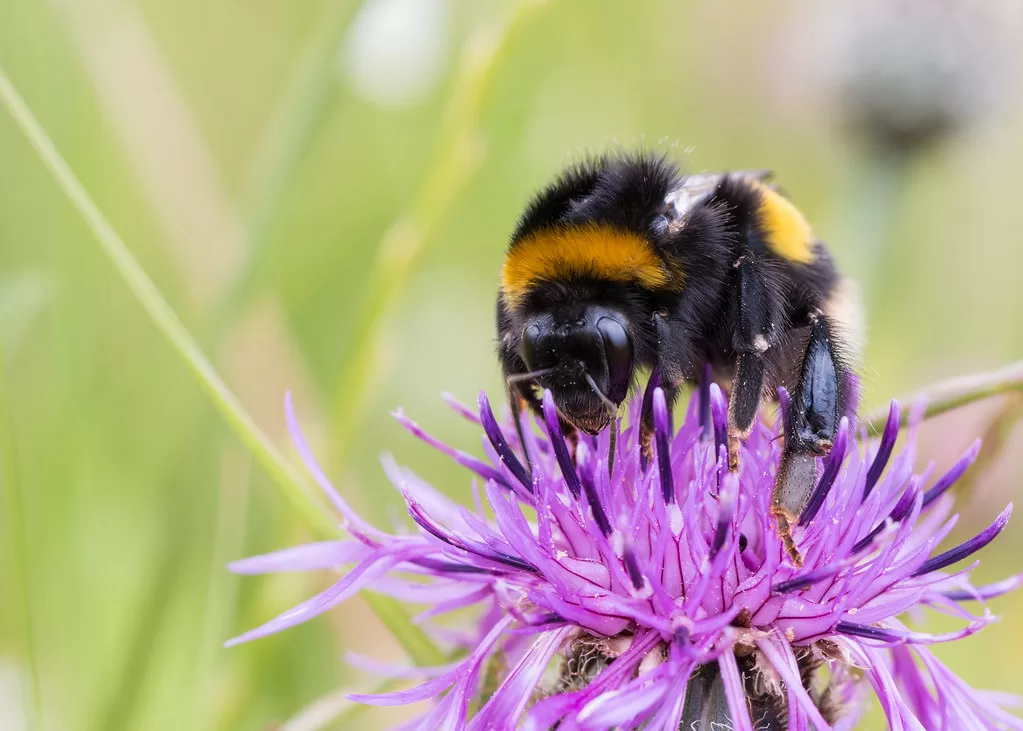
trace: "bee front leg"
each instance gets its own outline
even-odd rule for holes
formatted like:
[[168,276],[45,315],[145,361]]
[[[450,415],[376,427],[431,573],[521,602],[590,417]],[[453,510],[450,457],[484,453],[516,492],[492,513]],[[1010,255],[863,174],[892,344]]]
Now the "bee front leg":
[[521,450],[524,458],[524,464],[527,474],[532,478],[532,463],[528,450],[522,420],[522,411],[526,408],[535,410],[528,397],[516,383],[508,382],[508,399]]
[[653,402],[653,390],[659,386],[663,390],[669,416],[680,393],[680,386],[662,382],[659,369],[655,369],[651,375],[644,393],[642,404],[640,426],[641,466],[644,471],[648,463],[653,457],[654,427]]
[[684,378],[683,358],[688,351],[688,337],[677,327],[673,327],[666,312],[655,312],[652,318],[652,322],[657,338],[657,365],[652,372],[643,397],[640,426],[641,460],[644,469],[653,455],[654,422],[653,411],[653,390],[659,386],[663,389],[669,415],[680,393],[680,388]]
[[[535,390],[535,380],[522,380],[528,373],[528,368],[517,352],[517,347],[507,338],[503,338],[499,348],[499,357],[506,382],[509,404],[524,460],[524,467],[531,477],[532,467],[531,456],[528,451],[527,442],[523,425],[522,412],[527,409],[542,418],[542,402]],[[499,313],[503,312],[499,304]]]
[[711,398],[712,368],[709,363],[704,363],[701,369],[698,386],[699,390],[699,403],[698,416],[702,431],[701,438],[706,441],[713,438],[713,429],[710,402]]
[[[507,379],[509,401],[517,433],[526,464],[526,469],[531,475],[531,459],[528,453],[527,443],[521,417],[523,410],[527,409],[542,419],[543,415],[542,401],[530,382],[515,382],[512,377]],[[559,414],[558,420],[569,449],[570,454],[575,458],[575,450],[579,437],[577,428]]]
[[795,547],[790,528],[797,523],[813,492],[817,477],[816,459],[830,452],[841,415],[842,394],[841,389],[845,371],[836,356],[831,328],[824,316],[818,314],[813,321],[809,340],[785,425],[785,446],[772,497],[772,511],[777,519],[779,532],[793,561],[799,566],[803,559]]

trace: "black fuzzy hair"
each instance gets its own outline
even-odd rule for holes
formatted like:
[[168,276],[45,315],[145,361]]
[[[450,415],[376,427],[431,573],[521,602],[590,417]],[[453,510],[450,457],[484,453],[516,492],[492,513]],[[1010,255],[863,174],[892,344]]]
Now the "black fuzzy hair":
[[650,235],[650,223],[664,208],[664,201],[669,192],[680,184],[682,176],[677,164],[665,155],[644,151],[610,153],[586,159],[565,171],[551,184],[543,189],[530,201],[515,230],[512,241],[517,241],[537,231],[562,225],[577,225],[591,223],[605,224],[646,237]]

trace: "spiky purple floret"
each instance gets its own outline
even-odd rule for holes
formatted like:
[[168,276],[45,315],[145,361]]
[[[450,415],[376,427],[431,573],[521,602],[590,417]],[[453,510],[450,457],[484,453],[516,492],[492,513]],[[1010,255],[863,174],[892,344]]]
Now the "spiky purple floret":
[[[930,472],[913,474],[913,428],[907,448],[892,458],[900,420],[896,405],[877,447],[857,446],[845,421],[805,514],[793,532],[805,565],[793,566],[771,519],[770,498],[780,455],[776,429],[759,423],[741,450],[739,473],[728,473],[724,445],[724,396],[713,386],[709,406],[715,439],[701,439],[700,399],[693,399],[684,424],[673,434],[661,391],[644,395],[654,414],[656,461],[646,466],[635,426],[624,429],[616,443],[613,474],[608,475],[609,436],[580,437],[573,454],[563,436],[550,394],[544,397],[543,436],[526,427],[522,446],[514,428],[499,424],[481,393],[478,416],[459,404],[455,410],[483,427],[487,462],[445,446],[399,413],[405,427],[482,478],[488,510],[464,508],[388,460],[384,468],[404,497],[419,532],[394,536],[375,529],[356,515],[317,467],[287,400],[287,421],[299,453],[340,514],[352,540],[317,543],[239,561],[230,567],[243,574],[354,566],[332,587],[230,643],[255,639],[308,620],[366,588],[426,607],[417,622],[475,605],[481,610],[463,661],[423,674],[431,679],[413,689],[355,699],[385,705],[436,700],[417,729],[563,728],[676,729],[701,718],[699,704],[685,701],[696,689],[718,684],[734,728],[751,730],[762,700],[749,695],[748,672],[774,683],[792,730],[829,728],[824,702],[804,687],[801,674],[810,662],[828,664],[833,681],[832,705],[853,706],[853,667],[861,669],[894,728],[1023,728],[1023,721],[1006,712],[990,696],[967,687],[925,647],[971,635],[992,619],[970,614],[958,602],[984,601],[1021,585],[1020,577],[974,589],[964,571],[950,575],[944,570],[986,546],[1005,526],[1011,505],[981,534],[943,553],[935,550],[956,523],[947,489],[977,456],[976,445],[927,491],[922,486]],[[550,662],[596,642],[605,665],[579,685],[544,681]],[[898,617],[920,605],[970,620],[966,627],[940,636],[908,630]],[[497,687],[482,688],[482,676],[500,659]],[[470,717],[470,702],[482,696],[482,706]],[[639,423],[636,406],[629,423]]]

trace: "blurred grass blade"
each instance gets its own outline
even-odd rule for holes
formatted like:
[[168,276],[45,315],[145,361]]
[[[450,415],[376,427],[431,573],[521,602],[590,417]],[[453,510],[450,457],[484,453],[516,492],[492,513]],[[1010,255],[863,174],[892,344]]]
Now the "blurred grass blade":
[[175,599],[181,596],[186,578],[185,570],[189,563],[187,537],[190,533],[181,505],[169,494],[163,513],[170,517],[163,525],[163,535],[159,538],[155,565],[148,568],[143,590],[136,596],[132,620],[123,631],[127,637],[125,659],[118,664],[117,678],[110,685],[110,689],[94,723],[86,727],[96,731],[117,731],[134,728],[135,718],[143,701],[147,682],[160,668],[156,661],[160,656],[159,645],[161,634],[170,628],[170,620],[176,608]]
[[408,207],[388,229],[379,247],[376,261],[370,276],[369,297],[355,325],[349,360],[343,365],[333,401],[334,433],[342,451],[347,447],[371,394],[373,378],[379,378],[378,355],[381,351],[388,318],[403,291],[426,244],[483,160],[483,145],[477,129],[478,121],[500,57],[517,30],[541,2],[537,0],[519,0],[501,23],[474,31],[466,41],[434,161],[416,188]]
[[219,663],[223,657],[220,651],[222,639],[233,629],[229,624],[237,609],[239,576],[235,574],[224,575],[224,566],[244,551],[249,493],[251,485],[251,455],[234,444],[222,446],[220,453],[221,464],[212,551],[210,556],[201,632],[196,664],[194,693],[195,705],[194,728],[201,729],[213,728],[216,705],[215,690]]
[[140,303],[185,362],[227,422],[296,509],[320,536],[336,536],[336,527],[320,496],[304,481],[254,422],[236,397],[222,380],[190,334],[88,194],[10,82],[4,71],[0,68],[0,98],[75,209],[79,212],[103,249]]
[[[418,666],[435,666],[450,662],[450,658],[443,654],[422,630],[412,623],[411,618],[403,605],[394,598],[369,591],[363,591],[362,597],[388,630],[401,640],[403,648]],[[415,632],[408,632],[410,627]]]
[[327,118],[331,108],[332,90],[337,84],[337,52],[352,17],[361,4],[344,0],[331,0],[317,23],[313,36],[301,56],[278,109],[272,119],[256,153],[245,183],[244,202],[246,245],[246,260],[222,302],[221,320],[229,320],[258,287],[265,272],[268,234],[287,187],[305,157],[312,140]]
[[68,37],[95,92],[97,102],[118,143],[161,232],[167,252],[189,284],[183,294],[198,308],[205,310],[239,268],[243,257],[243,230],[231,196],[207,140],[176,80],[171,61],[163,52],[139,4],[94,0],[54,4],[54,15],[63,20]]
[[[316,534],[322,537],[337,536],[337,528],[329,510],[318,493],[314,492],[256,424],[220,377],[187,330],[85,190],[4,73],[0,68],[0,98],[75,209],[79,212],[103,249],[140,303],[185,362],[215,406],[250,452]],[[443,656],[421,629],[408,622],[402,624],[396,621],[401,608],[394,605],[382,618],[416,663],[435,663]]]
[[23,660],[26,666],[27,686],[24,693],[26,714],[31,728],[37,729],[42,727],[42,711],[39,670],[33,626],[29,582],[29,574],[25,522],[25,513],[22,497],[14,432],[10,416],[4,359],[0,356],[0,462],[2,466],[3,495],[8,519],[7,531],[9,538],[13,566],[14,596],[4,596],[4,603],[12,607],[22,634]]

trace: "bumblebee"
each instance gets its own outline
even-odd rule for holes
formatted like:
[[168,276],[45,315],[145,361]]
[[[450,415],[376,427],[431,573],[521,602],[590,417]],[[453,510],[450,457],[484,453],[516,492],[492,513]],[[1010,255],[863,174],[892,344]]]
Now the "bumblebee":
[[[685,384],[698,384],[704,395],[703,419],[709,420],[706,398],[712,378],[728,392],[727,445],[729,469],[738,470],[740,441],[748,437],[761,404],[783,384],[792,394],[784,428],[784,449],[771,505],[794,561],[800,561],[788,531],[807,504],[817,479],[816,457],[829,454],[841,417],[856,410],[858,396],[848,377],[855,363],[858,335],[854,284],[838,273],[834,261],[797,208],[768,182],[768,172],[686,175],[666,156],[643,152],[609,154],[574,165],[532,198],[518,223],[505,256],[497,302],[498,351],[515,416],[525,407],[541,412],[540,389],[550,389],[566,434],[596,434],[609,426],[644,371],[661,384],[670,407]],[[652,409],[644,408],[641,419],[642,440],[648,457],[653,433]]]

